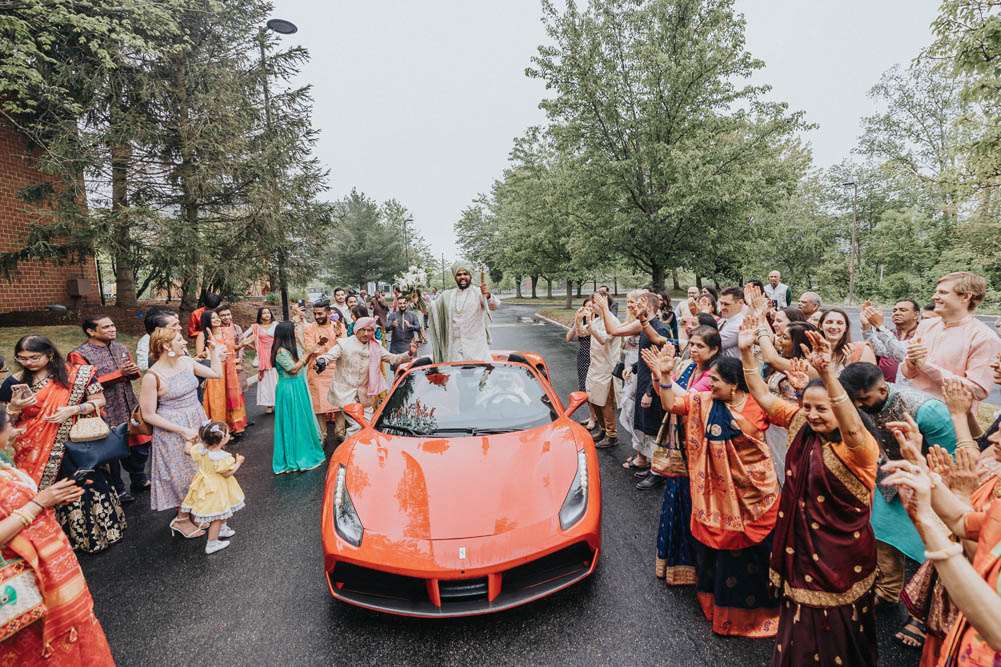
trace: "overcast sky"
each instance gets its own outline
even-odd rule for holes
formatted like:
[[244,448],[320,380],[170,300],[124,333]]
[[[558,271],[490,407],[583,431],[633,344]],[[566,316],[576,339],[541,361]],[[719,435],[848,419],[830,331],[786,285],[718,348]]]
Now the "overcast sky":
[[[538,45],[545,40],[539,0],[364,0],[353,2],[321,0],[274,0],[276,16],[297,23],[299,33],[281,38],[308,47],[312,57],[300,80],[314,85],[314,124],[322,131],[316,153],[331,172],[329,199],[337,199],[355,187],[381,202],[395,197],[412,211],[415,222],[436,253],[456,256],[452,225],[477,192],[487,192],[504,167],[513,141],[528,126],[545,122],[537,104],[546,92],[542,84],[523,75]],[[773,85],[772,98],[806,111],[808,120],[820,126],[808,134],[817,167],[827,167],[847,157],[857,137],[860,118],[876,109],[865,93],[889,66],[909,63],[931,39],[930,24],[937,14],[938,0],[736,0],[747,21],[747,49],[766,64],[755,81]]]

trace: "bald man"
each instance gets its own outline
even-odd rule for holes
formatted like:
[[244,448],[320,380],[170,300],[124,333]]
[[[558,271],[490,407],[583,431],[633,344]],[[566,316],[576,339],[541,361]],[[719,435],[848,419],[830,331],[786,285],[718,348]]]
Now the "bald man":
[[489,346],[490,341],[488,327],[489,312],[499,307],[501,301],[491,293],[482,276],[479,288],[472,288],[472,263],[456,262],[451,268],[458,288],[445,291],[430,304],[430,330],[433,358],[436,363],[458,361],[489,361],[491,357]]

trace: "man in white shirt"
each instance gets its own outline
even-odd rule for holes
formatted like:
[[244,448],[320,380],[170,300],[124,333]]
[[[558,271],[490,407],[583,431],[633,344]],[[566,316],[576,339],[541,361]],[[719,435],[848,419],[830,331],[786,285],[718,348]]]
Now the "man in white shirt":
[[458,361],[489,361],[491,357],[489,346],[490,341],[488,327],[489,311],[496,310],[501,301],[491,293],[483,278],[478,289],[471,287],[472,276],[471,263],[457,262],[451,267],[458,289],[445,290],[431,305],[430,331],[434,363]]
[[721,353],[726,356],[740,358],[740,351],[738,345],[739,330],[746,312],[743,288],[734,286],[723,289],[720,294],[719,303],[720,313],[724,320],[720,325],[719,330],[722,343]]
[[146,312],[144,318],[144,327],[147,333],[138,340],[135,357],[137,365],[143,373],[148,371],[150,363],[149,354],[149,346],[150,336],[156,328],[161,327],[181,331],[178,315],[165,306],[152,306]]

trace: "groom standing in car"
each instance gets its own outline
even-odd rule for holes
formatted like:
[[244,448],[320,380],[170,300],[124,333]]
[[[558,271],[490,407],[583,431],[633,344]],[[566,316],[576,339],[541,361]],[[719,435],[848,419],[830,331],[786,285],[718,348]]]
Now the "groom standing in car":
[[471,288],[472,277],[471,264],[467,262],[456,262],[451,268],[458,288],[444,291],[439,298],[431,302],[430,327],[434,363],[458,361],[487,361],[491,359],[488,325],[489,312],[498,308],[501,300],[491,294],[482,272],[479,289]]

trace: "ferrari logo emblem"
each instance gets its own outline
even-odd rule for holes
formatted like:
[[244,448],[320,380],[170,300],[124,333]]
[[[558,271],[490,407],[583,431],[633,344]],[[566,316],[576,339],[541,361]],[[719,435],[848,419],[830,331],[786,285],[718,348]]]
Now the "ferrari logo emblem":
[[460,547],[459,550],[459,559],[466,559],[466,548],[464,547]]

